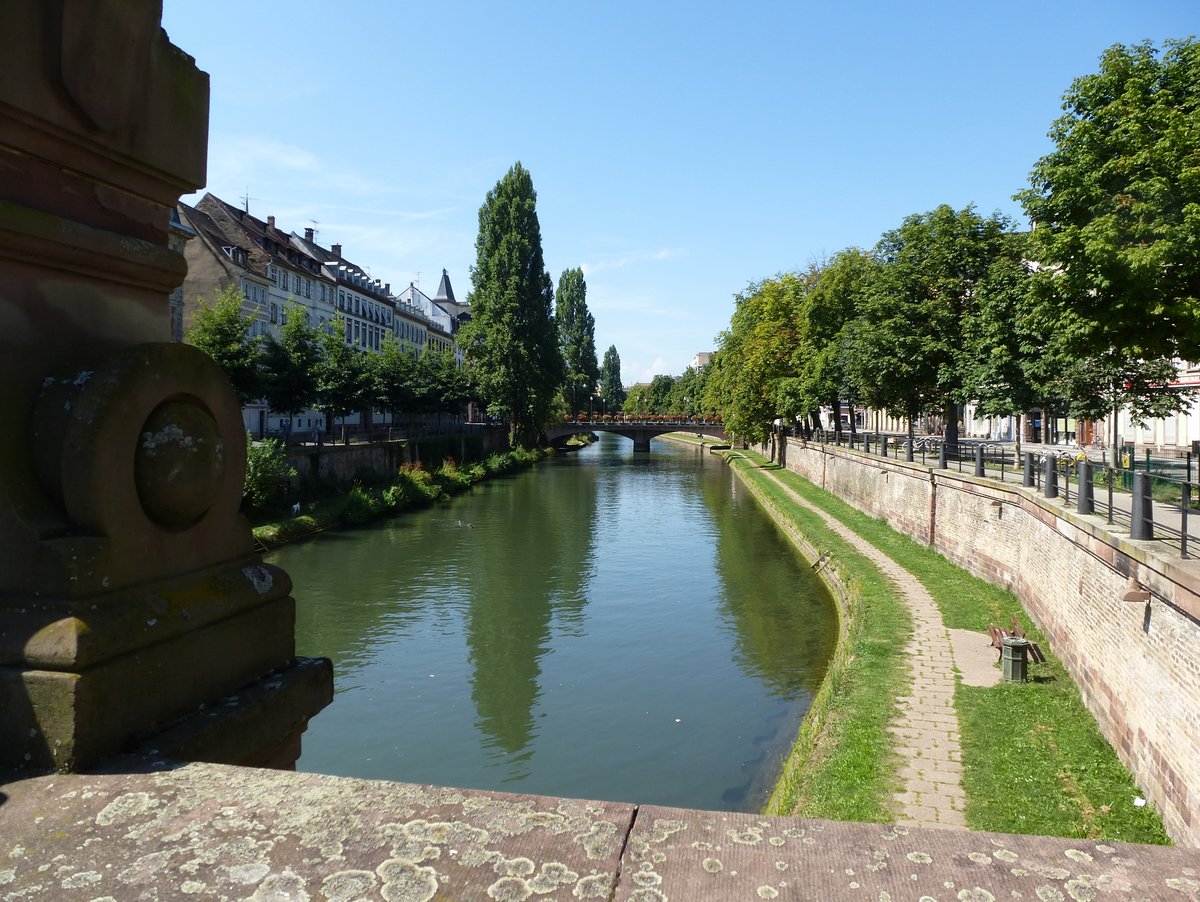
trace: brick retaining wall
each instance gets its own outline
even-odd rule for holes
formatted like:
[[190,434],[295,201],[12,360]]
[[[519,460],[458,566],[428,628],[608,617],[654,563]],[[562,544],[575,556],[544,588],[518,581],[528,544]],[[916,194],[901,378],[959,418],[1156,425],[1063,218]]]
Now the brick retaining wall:
[[[790,439],[786,466],[827,490],[933,548],[974,574],[1014,591],[1076,681],[1100,728],[1161,814],[1170,836],[1181,844],[1200,847],[1200,563],[1167,557],[1160,542],[1133,542],[1125,535],[1110,533],[1101,517],[1082,516],[1019,485],[1019,475],[1007,483]],[[1149,605],[1121,601],[1131,576],[1153,593]]]

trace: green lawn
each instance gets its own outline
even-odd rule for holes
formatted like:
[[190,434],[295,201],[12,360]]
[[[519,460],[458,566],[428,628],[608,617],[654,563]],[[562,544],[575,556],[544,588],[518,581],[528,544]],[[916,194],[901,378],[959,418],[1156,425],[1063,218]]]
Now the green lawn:
[[[932,550],[891,529],[883,521],[866,515],[790,471],[782,470],[751,452],[739,452],[758,466],[747,470],[757,480],[776,480],[847,525],[917,577],[939,604],[946,627],[982,630],[990,623],[1007,625],[1014,614],[1048,655],[1046,664],[1030,664],[1031,682],[986,688],[959,686],[956,695],[965,770],[966,816],[971,829],[1150,843],[1169,843],[1160,819],[1151,806],[1137,808],[1132,801],[1142,794],[1080,700],[1078,689],[1012,594],[967,573]],[[798,517],[794,521],[819,547],[835,548],[832,539],[819,538],[814,526]],[[836,548],[834,558],[857,573],[865,563]],[[830,769],[853,780],[852,769],[838,765]],[[831,795],[854,790],[848,785],[826,791]],[[874,591],[861,593],[860,599],[874,599]],[[794,792],[797,799],[808,798],[803,789]],[[847,752],[851,763],[861,753]],[[803,786],[808,778],[796,778]]]

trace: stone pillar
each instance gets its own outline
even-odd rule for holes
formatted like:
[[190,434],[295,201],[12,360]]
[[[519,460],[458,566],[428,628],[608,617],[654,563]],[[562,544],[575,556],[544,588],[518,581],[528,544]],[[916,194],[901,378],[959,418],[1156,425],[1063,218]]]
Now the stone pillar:
[[[0,417],[9,427],[0,448],[0,766],[76,771],[148,739],[159,753],[230,762],[287,765],[308,718],[331,698],[329,662],[296,660],[294,653],[294,606],[286,573],[262,563],[238,510],[245,465],[244,433],[237,399],[219,367],[193,347],[169,343],[169,293],[185,278],[184,258],[168,248],[168,214],[181,195],[205,184],[208,80],[188,56],[170,44],[160,26],[161,2],[142,0],[12,0],[0,31],[0,161]],[[227,704],[216,717],[196,713],[235,691],[255,706]]]

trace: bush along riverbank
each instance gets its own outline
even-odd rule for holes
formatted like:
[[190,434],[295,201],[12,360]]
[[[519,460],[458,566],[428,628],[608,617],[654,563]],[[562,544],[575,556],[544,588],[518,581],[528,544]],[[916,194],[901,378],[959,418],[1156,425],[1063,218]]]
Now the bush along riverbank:
[[[852,550],[808,507],[797,503],[791,492],[840,521],[918,579],[937,603],[945,627],[982,632],[989,623],[1007,623],[1016,615],[1047,654],[1047,661],[1032,668],[1030,681],[985,687],[957,684],[954,697],[961,737],[967,824],[973,830],[1169,844],[1161,819],[1150,805],[1136,804],[1142,793],[1082,703],[1078,688],[1012,593],[978,579],[934,552],[752,451],[724,452],[723,457],[806,558],[816,561],[839,602],[843,621],[840,641],[769,803],[768,813],[850,820],[891,820],[888,804],[899,763],[887,727],[896,698],[905,694],[910,681],[902,649],[912,627],[895,588],[870,559]],[[829,551],[827,565],[818,562]]]
[[286,484],[291,475],[277,443],[260,443],[248,449],[247,488],[244,496],[243,511],[251,521],[256,542],[263,549],[273,548],[329,528],[360,526],[374,519],[429,505],[462,492],[481,481],[523,469],[553,453],[552,449],[515,449],[491,454],[479,462],[461,466],[449,457],[431,472],[418,464],[403,466],[391,480],[358,480],[348,484],[330,484],[316,487],[316,497],[300,503],[286,496]]

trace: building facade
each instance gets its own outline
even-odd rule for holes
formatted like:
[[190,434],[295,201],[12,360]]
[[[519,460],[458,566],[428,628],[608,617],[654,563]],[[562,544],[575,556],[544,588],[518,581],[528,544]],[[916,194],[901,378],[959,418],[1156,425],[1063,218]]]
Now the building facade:
[[[325,331],[338,317],[345,322],[345,342],[366,353],[380,353],[386,336],[392,335],[417,358],[428,350],[450,351],[461,364],[462,355],[454,339],[456,315],[465,315],[466,306],[456,303],[444,269],[443,280],[457,313],[451,313],[410,285],[410,290],[393,295],[390,284],[371,276],[367,269],[346,259],[340,243],[325,247],[316,242],[314,229],[306,228],[303,236],[279,228],[273,215],[263,220],[208,193],[193,207],[181,203],[178,213],[181,239],[187,232],[195,236],[183,246],[189,274],[181,287],[176,340],[181,340],[195,322],[195,312],[200,302],[211,302],[219,292],[233,284],[241,290],[243,314],[252,319],[251,335],[277,337],[288,315],[302,315],[310,327]],[[247,431],[254,435],[324,432],[328,425],[322,412],[310,409],[294,416],[270,411],[264,402],[247,405],[242,411]],[[367,411],[346,418],[345,425],[354,428],[388,421],[390,417],[378,411]]]

